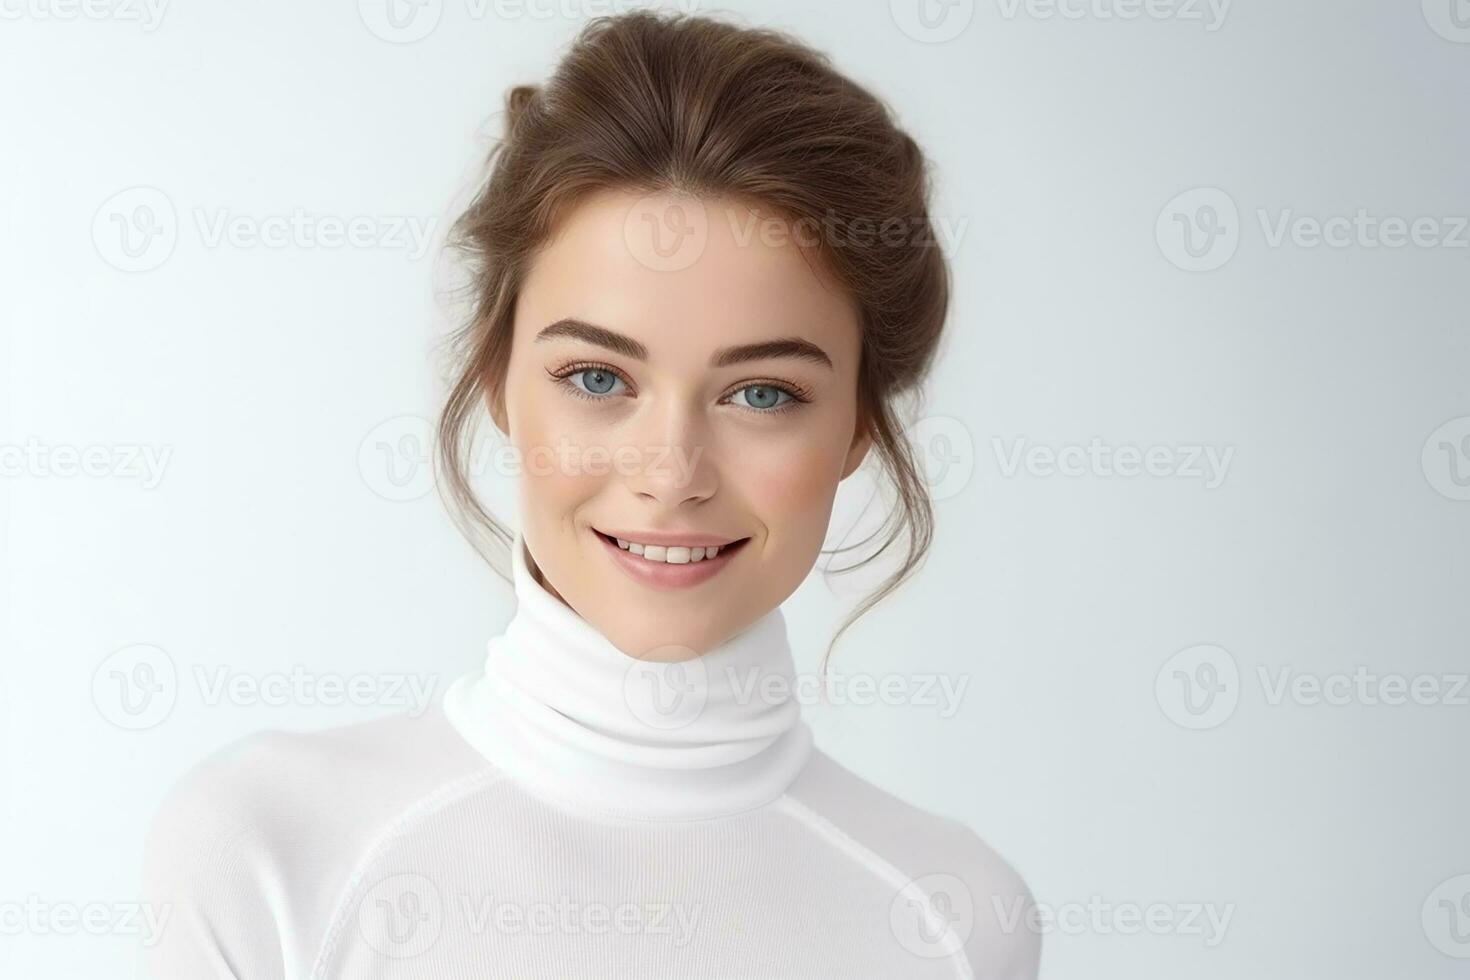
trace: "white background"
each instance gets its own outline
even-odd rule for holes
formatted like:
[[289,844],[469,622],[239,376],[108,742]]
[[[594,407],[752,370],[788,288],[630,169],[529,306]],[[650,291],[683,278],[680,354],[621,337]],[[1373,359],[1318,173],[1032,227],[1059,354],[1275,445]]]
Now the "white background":
[[[952,718],[926,703],[809,706],[818,744],[863,775],[918,805],[967,821],[1022,872],[1042,905],[1068,915],[1044,938],[1044,978],[1447,978],[1470,972],[1470,805],[1465,766],[1470,690],[1449,696],[1470,665],[1470,231],[1470,8],[1462,0],[1241,2],[1213,10],[1201,0],[933,3],[929,30],[910,1],[740,3],[736,20],[791,30],[886,99],[935,162],[935,220],[955,234],[953,315],[921,427],[937,491],[938,540],[918,579],[849,631],[834,663],[844,673],[968,683]],[[206,678],[414,676],[436,686],[475,666],[510,611],[510,589],[459,540],[415,460],[443,389],[431,346],[449,324],[440,236],[473,187],[508,85],[542,79],[594,4],[431,0],[395,30],[377,1],[61,5],[54,0],[0,0],[0,333],[4,631],[0,697],[0,909],[124,906],[137,895],[142,832],[178,775],[219,746],[261,728],[318,729],[403,710],[388,694],[347,705],[211,700]],[[130,975],[138,937],[117,924],[94,936],[15,924],[0,928],[0,975],[33,978]],[[859,588],[815,574],[786,605],[801,668],[810,671]],[[257,227],[299,210],[313,221],[367,219],[368,246],[211,239],[218,218]],[[1164,447],[1160,472],[1125,477],[1090,461],[1069,475],[1011,459],[1016,446],[1075,454],[1096,439],[1104,449]],[[1282,676],[1329,680],[1363,670],[1340,704],[1275,693]],[[1431,704],[1375,704],[1386,675],[1439,688]],[[1354,216],[1374,222],[1328,246],[1297,220]],[[129,714],[117,678],[146,681],[155,667],[153,716]],[[1114,912],[1157,904],[1172,927],[1124,933]],[[118,221],[169,232],[130,256]],[[1421,224],[1420,243],[1383,244],[1386,218]],[[831,543],[864,496],[857,480],[844,486]],[[67,468],[67,450],[102,452],[92,476]],[[1181,230],[1203,243],[1211,205],[1221,234],[1192,258]],[[392,230],[401,219],[432,231],[419,250]],[[485,487],[509,521],[507,486],[491,474]],[[1231,916],[1220,940],[1191,908]],[[158,472],[121,462],[134,451],[166,460]],[[1213,475],[1191,446],[1229,460]]]

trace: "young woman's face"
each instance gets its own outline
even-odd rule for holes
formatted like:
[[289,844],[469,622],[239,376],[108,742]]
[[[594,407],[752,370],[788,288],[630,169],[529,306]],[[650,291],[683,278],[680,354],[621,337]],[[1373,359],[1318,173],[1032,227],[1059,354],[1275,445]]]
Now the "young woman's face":
[[[858,417],[859,323],[852,302],[802,255],[797,230],[735,202],[604,190],[578,205],[535,259],[519,297],[502,414],[491,404],[495,421],[518,451],[522,532],[545,585],[627,654],[643,659],[674,660],[692,657],[729,638],[781,603],[805,579],[821,551],[838,483],[860,464],[871,442]],[[675,546],[657,563],[602,537],[606,532],[640,544],[739,542],[711,560],[666,563],[686,555]]]

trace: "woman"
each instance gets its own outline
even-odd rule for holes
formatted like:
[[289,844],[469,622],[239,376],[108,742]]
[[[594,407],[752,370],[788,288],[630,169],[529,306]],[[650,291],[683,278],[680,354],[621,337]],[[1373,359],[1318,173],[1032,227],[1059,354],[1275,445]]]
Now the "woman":
[[[947,271],[929,233],[923,156],[876,99],[791,38],[701,18],[637,13],[592,21],[545,87],[516,87],[487,181],[456,228],[473,261],[475,314],[456,338],[461,369],[440,422],[442,482],[488,556],[508,548],[518,607],[479,671],[455,681],[432,711],[309,734],[264,733],[231,746],[189,775],[157,816],[148,852],[148,895],[174,912],[148,962],[157,980],[412,977],[1035,977],[1039,952],[1029,893],[1016,873],[964,825],[916,809],[855,776],[815,748],[792,693],[793,661],[781,607],[820,555],[837,486],[876,448],[900,493],[886,544],[907,528],[911,552],[875,602],[913,570],[929,540],[930,508],[896,416],[895,398],[916,388],[932,361],[947,306]],[[465,470],[473,423],[485,411],[516,452],[522,530],[509,533],[474,500]]]

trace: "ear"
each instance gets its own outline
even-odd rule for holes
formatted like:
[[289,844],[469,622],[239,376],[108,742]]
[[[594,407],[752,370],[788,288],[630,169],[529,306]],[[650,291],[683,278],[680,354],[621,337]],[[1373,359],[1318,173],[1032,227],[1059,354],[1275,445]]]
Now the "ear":
[[864,460],[872,444],[873,440],[865,412],[860,408],[854,428],[854,436],[848,452],[840,479],[845,479],[853,473]]

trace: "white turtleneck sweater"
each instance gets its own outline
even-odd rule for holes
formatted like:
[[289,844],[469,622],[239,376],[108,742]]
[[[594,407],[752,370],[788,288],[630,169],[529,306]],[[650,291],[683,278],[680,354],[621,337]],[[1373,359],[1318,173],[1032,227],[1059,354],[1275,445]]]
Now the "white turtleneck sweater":
[[144,949],[144,975],[157,980],[295,980],[621,978],[960,978],[1029,980],[1038,974],[1039,943],[1028,890],[1014,871],[963,824],[916,809],[856,776],[816,749],[791,690],[794,667],[780,608],[691,662],[655,663],[630,658],[533,578],[521,536],[512,545],[516,610],[504,633],[491,640],[484,668],[456,680],[430,710],[313,733],[264,732],[227,746],[186,775],[155,817],[145,854],[144,900],[169,914],[159,942]]

